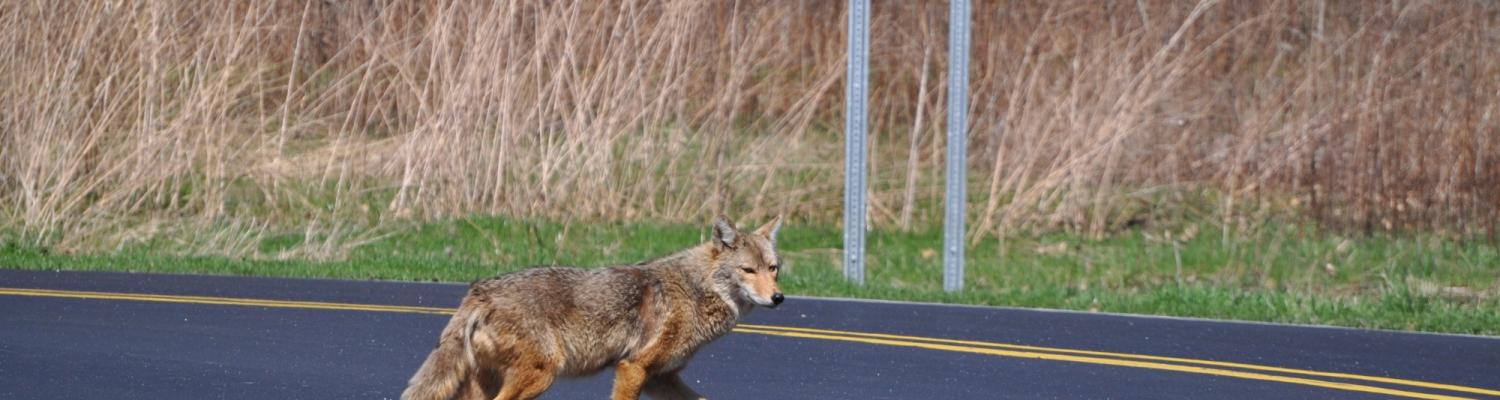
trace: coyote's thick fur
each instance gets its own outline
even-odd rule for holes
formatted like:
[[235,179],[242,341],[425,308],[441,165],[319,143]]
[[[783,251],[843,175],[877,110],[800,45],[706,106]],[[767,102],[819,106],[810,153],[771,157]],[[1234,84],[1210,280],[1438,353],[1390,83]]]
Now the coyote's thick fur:
[[530,399],[538,396],[550,386],[556,376],[582,376],[615,366],[613,399],[637,399],[642,392],[661,399],[701,399],[678,375],[699,347],[727,333],[757,305],[775,308],[783,299],[776,282],[780,262],[773,246],[781,217],[750,233],[741,233],[722,215],[713,224],[711,241],[665,257],[633,265],[588,270],[568,267],[539,267],[474,282],[428,358],[412,378],[401,399]]

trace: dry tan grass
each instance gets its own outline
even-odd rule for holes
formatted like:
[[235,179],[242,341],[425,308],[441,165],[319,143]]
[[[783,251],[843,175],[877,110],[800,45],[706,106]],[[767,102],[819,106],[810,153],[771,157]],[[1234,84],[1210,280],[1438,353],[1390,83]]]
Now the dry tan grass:
[[[311,248],[338,248],[353,227],[393,220],[473,213],[571,219],[695,221],[722,210],[752,218],[783,211],[808,220],[836,221],[839,212],[844,15],[841,2],[563,1],[391,1],[376,2],[12,1],[0,5],[0,221],[26,241],[68,250],[117,246],[151,238],[149,226],[306,227]],[[1099,234],[1143,218],[1140,214],[1185,192],[1212,191],[1212,213],[1228,235],[1276,208],[1304,213],[1331,227],[1356,230],[1439,229],[1462,234],[1493,233],[1500,210],[1500,100],[1500,6],[1482,1],[1017,1],[976,3],[971,92],[972,223],[982,235],[1057,228]],[[879,226],[909,227],[932,223],[941,189],[946,7],[942,2],[886,2],[874,5],[872,220]],[[248,235],[223,239],[241,249]]]

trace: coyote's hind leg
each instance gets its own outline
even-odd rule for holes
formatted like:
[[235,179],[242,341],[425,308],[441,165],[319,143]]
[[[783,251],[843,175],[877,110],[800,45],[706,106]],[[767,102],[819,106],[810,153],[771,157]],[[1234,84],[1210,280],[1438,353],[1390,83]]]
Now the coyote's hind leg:
[[526,400],[535,399],[548,389],[555,379],[556,369],[539,362],[528,365],[513,365],[507,368],[503,378],[504,384],[496,400]]

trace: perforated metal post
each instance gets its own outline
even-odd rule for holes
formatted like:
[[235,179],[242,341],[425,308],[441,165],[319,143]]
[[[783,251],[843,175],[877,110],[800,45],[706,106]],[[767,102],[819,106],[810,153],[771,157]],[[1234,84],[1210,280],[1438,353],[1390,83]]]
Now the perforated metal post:
[[967,95],[970,42],[970,5],[968,0],[950,0],[949,39],[949,90],[947,124],[947,151],[945,189],[944,228],[944,291],[955,292],[962,289],[964,280],[964,227],[966,215],[966,161],[968,100]]
[[848,47],[846,85],[846,119],[845,123],[846,145],[844,222],[844,274],[846,279],[861,285],[865,279],[864,260],[866,213],[866,198],[867,150],[866,143],[869,49],[869,20],[870,0],[849,0]]

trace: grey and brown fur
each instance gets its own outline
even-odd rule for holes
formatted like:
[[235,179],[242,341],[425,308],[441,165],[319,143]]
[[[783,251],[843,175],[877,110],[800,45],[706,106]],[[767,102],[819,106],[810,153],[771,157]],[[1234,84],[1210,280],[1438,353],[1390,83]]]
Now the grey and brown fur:
[[776,282],[780,262],[774,248],[780,217],[752,232],[740,232],[722,215],[714,222],[712,240],[668,256],[634,265],[592,269],[565,267],[537,267],[475,282],[440,337],[437,346],[412,378],[402,400],[473,399],[530,399],[539,396],[556,378],[589,375],[611,366],[616,369],[612,399],[637,399],[642,392],[659,399],[702,399],[678,375],[701,346],[727,333],[757,305],[774,307],[783,300]]

